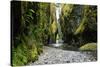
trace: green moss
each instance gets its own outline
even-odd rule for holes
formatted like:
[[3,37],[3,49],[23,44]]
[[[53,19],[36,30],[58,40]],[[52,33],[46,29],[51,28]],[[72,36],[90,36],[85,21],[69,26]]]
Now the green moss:
[[31,46],[33,48],[29,50],[29,57],[28,55],[29,61],[33,61],[37,60],[38,55],[37,48],[34,44]]
[[97,50],[97,43],[88,43],[84,45],[79,48],[79,50],[84,51],[93,51]]
[[51,25],[51,29],[52,33],[55,33],[57,29],[57,24],[54,20],[53,23]]
[[36,46],[39,48],[37,48],[38,54],[39,54],[43,52],[43,44],[38,42]]
[[[22,11],[20,15],[22,17],[20,17],[16,15],[17,20],[21,22],[15,22],[16,20],[14,19],[13,23],[15,23],[15,25],[13,29],[13,31],[16,30],[16,25],[17,23],[18,25],[18,26],[17,30],[19,30],[15,32],[13,38],[14,39],[13,42],[14,43],[13,46],[12,51],[13,49],[12,54],[12,65],[15,66],[24,65],[28,63],[29,62],[34,61],[38,59],[38,55],[43,51],[43,48],[42,48],[45,43],[47,42],[48,36],[49,18],[50,20],[50,4],[46,3],[42,3],[26,2],[22,2],[18,4],[13,5],[16,7],[17,5],[21,5]],[[16,13],[15,9],[14,12],[15,13]],[[17,11],[20,12],[20,10]],[[18,14],[19,16],[19,13]]]
[[72,11],[73,7],[73,5],[69,4],[65,4],[63,5],[62,6],[62,12],[64,16],[68,16]]
[[82,21],[74,33],[74,35],[76,35],[83,32],[85,28],[86,17],[85,19],[84,17]]

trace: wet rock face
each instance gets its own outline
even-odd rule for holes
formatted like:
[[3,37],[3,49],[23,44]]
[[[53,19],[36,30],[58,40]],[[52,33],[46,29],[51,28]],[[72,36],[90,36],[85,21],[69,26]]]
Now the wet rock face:
[[[62,15],[64,19],[63,23],[61,18],[60,22],[61,21],[62,28],[64,29],[62,29],[64,42],[71,44],[75,44],[75,42],[80,38],[76,38],[78,37],[73,35],[73,34],[77,28],[79,26],[82,14],[81,15],[83,7],[81,6],[77,6],[77,5],[73,7],[72,10],[69,15],[64,16]],[[77,44],[78,44],[78,43],[77,42]]]
[[97,20],[96,16],[97,14],[97,10],[96,6],[89,6],[85,5],[87,6],[79,5],[74,5],[72,9],[68,15],[63,15],[63,10],[62,13],[60,20],[61,28],[62,28],[63,38],[64,42],[69,44],[70,45],[75,46],[75,44],[78,48],[79,47],[83,44],[91,42],[97,42]]

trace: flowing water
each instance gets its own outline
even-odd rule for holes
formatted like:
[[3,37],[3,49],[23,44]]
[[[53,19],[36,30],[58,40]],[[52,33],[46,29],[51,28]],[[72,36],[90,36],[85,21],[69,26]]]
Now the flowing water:
[[56,20],[57,24],[58,32],[56,36],[56,44],[53,44],[54,47],[58,47],[62,45],[63,41],[62,39],[62,35],[61,26],[59,21],[61,12],[61,4],[56,4]]
[[[60,22],[61,11],[62,7],[61,4],[57,3],[54,5],[56,5],[56,9],[55,14],[56,12],[56,18],[55,16],[56,20],[57,26],[58,31],[56,37],[56,43],[50,44],[51,46],[55,47],[59,47],[60,48],[61,46],[61,49],[66,49],[73,50],[77,50],[77,47],[73,46],[70,45],[70,44],[66,43],[63,42],[62,36],[63,36],[61,27]],[[74,24],[75,25],[71,24],[74,26],[75,26],[79,25],[81,17],[79,15],[80,15],[82,11],[81,12],[82,8],[81,6],[77,8],[81,10],[76,10],[75,13],[78,13],[78,17],[77,16],[76,23],[77,21],[76,25]],[[72,44],[74,43],[74,40],[73,40],[71,44]],[[73,28],[73,27],[72,26],[72,28]]]

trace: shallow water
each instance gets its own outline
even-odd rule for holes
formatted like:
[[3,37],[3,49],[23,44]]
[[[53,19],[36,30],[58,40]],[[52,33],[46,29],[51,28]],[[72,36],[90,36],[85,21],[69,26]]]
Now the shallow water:
[[53,43],[55,44],[49,44],[50,47],[52,47],[60,49],[73,51],[78,51],[78,48],[73,46],[71,46],[66,43],[57,43],[59,44]]

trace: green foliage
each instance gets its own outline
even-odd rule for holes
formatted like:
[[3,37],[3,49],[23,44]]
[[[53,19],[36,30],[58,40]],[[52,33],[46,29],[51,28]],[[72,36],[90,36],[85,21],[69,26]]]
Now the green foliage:
[[29,51],[28,56],[29,54],[28,59],[28,61],[33,61],[37,60],[38,56],[37,48],[34,43],[33,45],[29,46]]
[[[49,12],[48,7],[49,9],[49,4],[43,3],[25,2],[21,2],[22,11],[21,14],[22,12],[21,17],[21,22],[16,22],[19,23],[18,30],[20,30],[16,33],[18,33],[17,36],[12,36],[16,39],[13,40],[12,57],[12,66],[17,66],[24,65],[28,63],[33,61],[33,62],[38,59],[38,55],[42,52],[43,52],[43,45],[47,44],[48,34],[49,25],[48,27],[49,21]],[[19,18],[18,20],[20,20]]]
[[57,30],[57,24],[54,20],[53,23],[51,25],[51,32],[54,34]]
[[15,49],[13,47],[12,51],[13,49],[12,60],[13,58],[12,62],[13,64],[11,65],[16,66],[17,64],[17,66],[26,64],[28,60],[27,59],[27,55],[26,57],[27,53],[25,50],[28,50],[21,45],[19,46]]
[[[55,4],[46,3],[30,2],[23,2],[22,0],[21,4],[19,3],[21,6],[21,12],[20,14],[20,9],[17,13],[16,9],[15,12],[12,12],[16,15],[13,23],[15,23],[16,24],[12,27],[16,27],[13,30],[15,35],[11,36],[13,37],[12,52],[12,64],[13,66],[24,65],[28,63],[33,61],[33,62],[38,59],[38,55],[40,55],[43,50],[43,45],[47,45],[48,44],[48,40],[50,39],[54,41],[57,39],[59,39],[59,35],[57,34],[56,36],[55,34],[57,31],[56,16],[55,12],[56,12]],[[83,35],[77,36],[77,34],[82,33],[86,31],[86,33],[88,33],[88,32],[87,31],[91,31],[96,32],[97,30],[97,12],[96,10],[97,8],[93,6],[85,6],[81,7],[78,5],[62,4],[62,9],[59,21],[60,21],[61,27],[61,28],[63,35],[64,42],[68,41],[67,42],[67,43],[72,45],[73,42],[75,44],[78,40],[78,44],[80,44],[82,43]],[[88,43],[89,45],[88,47],[87,44],[81,47],[80,46],[80,50],[96,50],[96,45],[92,45],[95,43]],[[94,38],[95,36],[95,34],[93,33],[89,33],[93,35]],[[14,4],[15,7],[19,5],[18,4]],[[22,16],[18,17],[17,14],[20,15]],[[79,19],[79,22],[76,20]],[[15,21],[19,20],[18,21],[18,22]],[[75,39],[73,38],[74,36],[75,38]],[[81,11],[78,10],[80,9]],[[17,32],[16,30],[17,28]],[[80,39],[81,37],[82,39]]]
[[62,10],[63,16],[67,16],[70,15],[71,11],[72,13],[73,5],[69,4],[63,4],[62,6]]
[[79,26],[74,33],[74,35],[76,35],[83,32],[85,28],[86,24],[85,26],[86,20],[86,18],[83,18],[82,21]]
[[[97,42],[97,6],[85,5],[72,5],[68,4],[67,6],[66,4],[64,5],[63,3],[62,8],[62,12],[60,20],[62,31],[64,42],[66,42],[71,45],[73,46],[80,47],[80,44],[84,44],[90,42]],[[72,8],[69,8],[70,7]]]
[[24,41],[23,43],[19,45],[16,49],[14,47],[12,50],[13,54],[12,52],[12,60],[13,58],[12,63],[13,66],[17,66],[24,65],[31,61],[34,61],[38,59],[38,55],[43,51],[42,48],[43,44],[42,46],[40,43],[35,42],[34,41],[32,45],[26,45],[26,44]]
[[[76,35],[77,34],[81,33],[85,31],[85,28],[91,30],[96,31],[97,30],[97,26],[96,22],[97,24],[96,17],[96,12],[98,11],[92,9],[96,9],[96,7],[84,6],[83,13],[83,17],[81,22],[80,23],[80,24],[76,30],[74,34]],[[92,18],[92,19],[91,20],[91,18]]]
[[37,50],[38,54],[42,53],[43,51],[43,43],[39,42],[35,42],[37,43],[36,47],[38,47]]
[[97,49],[97,43],[88,43],[84,45],[79,48],[79,50],[84,51],[96,51]]

